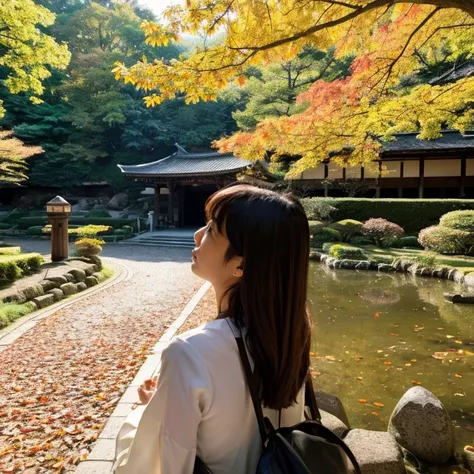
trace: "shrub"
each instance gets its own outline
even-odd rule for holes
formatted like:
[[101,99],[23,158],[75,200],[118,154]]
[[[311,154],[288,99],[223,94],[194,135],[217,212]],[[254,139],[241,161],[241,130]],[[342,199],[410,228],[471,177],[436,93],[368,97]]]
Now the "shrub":
[[122,229],[117,229],[113,231],[113,234],[119,236],[123,236],[125,235],[125,231]]
[[38,270],[43,261],[43,257],[40,254],[34,253],[28,254],[0,256],[0,284],[3,284],[11,282],[21,277],[22,275],[32,273]]
[[78,229],[69,229],[69,233],[75,234],[81,237],[92,237],[103,234],[108,234],[112,232],[113,228],[112,226],[102,225],[87,225],[87,226],[76,228]]
[[18,220],[18,228],[21,230],[25,230],[33,226],[39,226],[43,227],[48,224],[48,219],[45,215],[45,217],[23,217]]
[[309,220],[317,220],[325,222],[329,220],[331,214],[337,209],[328,203],[329,202],[309,198],[305,198],[301,199],[301,203]]
[[105,242],[100,239],[87,238],[83,238],[75,242],[76,252],[77,256],[83,256],[85,257],[98,255],[102,250],[101,245]]
[[439,264],[439,260],[435,257],[437,256],[428,253],[424,253],[417,256],[413,259],[414,261],[422,266],[427,267],[431,267],[429,268],[435,267]]
[[31,302],[27,302],[22,304],[10,303],[0,304],[0,329],[7,326],[14,321],[19,318],[29,313],[30,313],[36,309],[36,305]]
[[330,227],[338,231],[341,235],[344,242],[348,241],[352,238],[356,236],[362,236],[362,229],[363,223],[359,221],[351,219],[344,219],[346,220],[339,221],[330,225]]
[[441,226],[432,226],[422,230],[419,234],[418,240],[421,245],[428,250],[444,254],[463,254],[468,255],[474,253],[474,233],[470,233],[465,231],[453,229]]
[[382,247],[388,247],[395,241],[403,236],[404,230],[399,226],[382,218],[373,218],[365,222],[362,227],[362,233],[365,235],[373,238],[377,246]]
[[375,244],[374,243],[373,239],[369,238],[371,237],[363,236],[357,236],[350,239],[350,243],[356,246],[371,245]]
[[392,247],[397,248],[403,248],[407,247],[412,248],[422,248],[421,244],[419,242],[417,237],[415,236],[407,236],[399,239],[392,244]]
[[110,218],[112,217],[110,213],[104,209],[93,209],[86,214],[86,218]]
[[443,227],[474,233],[474,210],[462,210],[450,212],[442,216],[440,220],[440,225]]
[[313,220],[309,220],[308,222],[310,235],[311,236],[316,233],[318,233],[321,228],[325,227],[324,223],[320,222],[322,221]]
[[323,252],[330,255],[331,249],[335,244],[332,242],[327,242],[323,244],[322,247]]
[[13,246],[11,247],[0,247],[0,256],[5,255],[19,255],[21,252],[21,247]]
[[448,199],[393,199],[345,198],[307,198],[302,200],[305,208],[311,209],[313,201],[326,203],[337,209],[331,213],[331,218],[335,221],[346,219],[354,219],[364,222],[369,219],[381,217],[398,224],[408,232],[418,232],[425,227],[438,224],[440,217],[451,211],[462,210],[474,210],[474,200]]
[[130,237],[133,236],[134,232],[133,227],[128,225],[126,225],[122,227],[122,229],[124,232],[126,237]]
[[3,223],[4,222],[11,224],[17,224],[20,219],[29,215],[29,211],[19,208],[14,208],[8,216],[3,219]]
[[[35,236],[42,235],[46,232],[43,232],[44,227],[40,226],[31,226],[33,227],[29,227],[26,231],[26,234],[28,235]],[[48,231],[51,232],[51,230]]]
[[347,245],[337,244],[333,244],[330,250],[330,255],[338,259],[363,260],[367,260],[368,256],[363,250],[359,248]]
[[310,246],[316,248],[321,248],[325,242],[340,242],[342,239],[340,233],[334,229],[332,229],[327,227],[323,227],[315,230],[314,231],[310,238]]
[[[69,217],[69,225],[75,225],[83,227],[90,225],[101,225],[110,226],[114,228],[120,228],[126,225],[134,226],[135,222],[134,220],[110,218],[106,217],[102,218]],[[48,217],[22,217],[18,222],[18,228],[25,231],[28,227],[35,226],[44,226],[48,224]]]

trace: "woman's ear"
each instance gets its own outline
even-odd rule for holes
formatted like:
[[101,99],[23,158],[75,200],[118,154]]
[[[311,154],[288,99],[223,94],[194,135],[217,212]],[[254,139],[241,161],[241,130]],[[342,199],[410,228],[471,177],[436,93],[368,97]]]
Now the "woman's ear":
[[235,265],[234,269],[233,274],[234,277],[241,278],[243,275],[243,258],[241,257],[235,257]]

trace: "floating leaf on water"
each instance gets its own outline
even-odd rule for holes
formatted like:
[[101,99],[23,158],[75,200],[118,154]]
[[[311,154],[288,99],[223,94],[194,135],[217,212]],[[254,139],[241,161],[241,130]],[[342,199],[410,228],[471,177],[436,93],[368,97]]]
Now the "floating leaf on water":
[[444,331],[446,329],[442,327],[438,327],[437,329],[441,331]]
[[463,344],[462,340],[455,340],[455,343],[458,344]]
[[336,360],[334,356],[326,356],[322,358],[329,361],[334,361]]
[[380,313],[376,312],[378,313],[375,313],[374,317],[377,318],[381,317],[380,316]]
[[390,336],[398,337],[400,335],[397,333],[390,333]]
[[373,411],[373,412],[370,413],[375,416],[379,416],[378,412]]
[[457,378],[462,378],[462,375],[458,373],[456,373],[453,375]]
[[389,361],[384,361],[384,365],[389,366],[393,364]]
[[409,367],[413,364],[409,363],[406,363],[405,366],[407,367]]
[[436,359],[443,360],[447,355],[448,357],[449,352],[436,352],[432,354],[432,357]]
[[464,351],[466,355],[473,356],[474,356],[474,353],[470,351],[466,350]]
[[384,407],[384,403],[378,402],[373,402],[373,405],[376,407],[382,408]]
[[314,352],[310,352],[310,357],[317,357],[315,353]]
[[378,352],[379,354],[385,352],[382,350],[377,350],[377,354]]
[[411,359],[412,364],[413,363],[416,363],[417,361],[417,359]]
[[460,393],[455,393],[454,396],[462,397],[466,396],[464,394]]
[[412,380],[411,383],[415,385],[420,385],[423,383],[421,382],[416,380]]
[[357,356],[353,359],[357,360],[361,360],[364,358],[361,356]]
[[359,403],[366,404],[367,402],[367,400],[365,399],[359,399],[357,400]]
[[446,338],[451,339],[455,338],[455,336],[451,335],[446,335]]

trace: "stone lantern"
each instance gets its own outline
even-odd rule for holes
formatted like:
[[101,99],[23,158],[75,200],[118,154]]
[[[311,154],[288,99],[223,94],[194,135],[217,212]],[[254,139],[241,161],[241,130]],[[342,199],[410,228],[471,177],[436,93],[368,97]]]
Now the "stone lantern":
[[71,211],[71,204],[59,196],[57,196],[46,204],[49,222],[52,226],[51,237],[51,257],[54,262],[63,260],[68,258],[68,246],[69,242],[68,235],[68,215]]

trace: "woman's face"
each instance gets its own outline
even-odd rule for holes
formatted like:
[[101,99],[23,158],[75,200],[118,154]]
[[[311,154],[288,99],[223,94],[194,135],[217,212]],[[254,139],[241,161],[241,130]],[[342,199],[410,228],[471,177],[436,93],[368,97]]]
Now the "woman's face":
[[227,238],[224,234],[219,232],[214,222],[211,219],[206,226],[200,229],[194,234],[195,248],[192,253],[192,264],[191,268],[194,273],[201,278],[210,282],[215,286],[223,287],[227,288],[236,283],[243,273],[241,266],[242,264],[242,257],[233,256],[227,263],[225,260],[225,255],[229,246],[229,242]]

